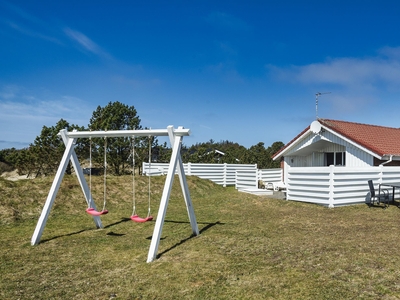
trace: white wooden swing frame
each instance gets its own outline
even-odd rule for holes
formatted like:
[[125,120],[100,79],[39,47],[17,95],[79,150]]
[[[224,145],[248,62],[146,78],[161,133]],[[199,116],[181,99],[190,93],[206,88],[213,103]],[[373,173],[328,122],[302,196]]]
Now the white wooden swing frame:
[[[64,143],[66,148],[51,187],[31,240],[31,244],[35,245],[39,244],[45,226],[50,212],[69,162],[71,161],[86,200],[88,207],[96,208],[91,196],[91,192],[85,179],[83,172],[76,154],[74,150],[75,145],[78,138],[144,136],[168,136],[172,147],[172,153],[161,200],[148,254],[147,263],[151,262],[156,259],[159,243],[161,236],[167,208],[173,183],[175,172],[177,170],[193,234],[195,236],[199,235],[199,231],[192,203],[180,153],[183,136],[190,136],[190,130],[179,126],[176,130],[172,126],[168,126],[167,129],[126,130],[108,131],[89,131],[81,132],[77,131],[69,132],[65,129],[60,131],[60,135]],[[92,216],[97,228],[103,228],[101,220],[99,216]]]

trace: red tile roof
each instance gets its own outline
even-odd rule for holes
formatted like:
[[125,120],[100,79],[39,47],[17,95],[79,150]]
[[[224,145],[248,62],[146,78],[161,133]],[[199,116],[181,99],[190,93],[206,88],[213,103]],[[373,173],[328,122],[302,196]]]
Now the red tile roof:
[[[389,155],[400,156],[400,128],[396,128],[373,125],[326,119],[317,119],[324,126],[360,145],[380,156]],[[302,135],[309,130],[310,127],[308,127],[287,144],[279,151],[272,156],[274,157],[290,146],[295,141]]]
[[348,138],[358,144],[381,156],[386,155],[400,155],[400,128],[396,128],[350,122],[325,119],[319,119],[318,121],[323,125]]

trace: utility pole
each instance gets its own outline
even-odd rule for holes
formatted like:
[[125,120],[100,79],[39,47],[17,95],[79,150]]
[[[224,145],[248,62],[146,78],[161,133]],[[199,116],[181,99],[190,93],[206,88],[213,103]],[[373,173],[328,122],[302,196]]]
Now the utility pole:
[[320,93],[322,92],[318,92],[314,95],[316,95],[316,119],[318,119],[318,99],[321,95],[325,94],[329,94],[332,92],[326,92]]

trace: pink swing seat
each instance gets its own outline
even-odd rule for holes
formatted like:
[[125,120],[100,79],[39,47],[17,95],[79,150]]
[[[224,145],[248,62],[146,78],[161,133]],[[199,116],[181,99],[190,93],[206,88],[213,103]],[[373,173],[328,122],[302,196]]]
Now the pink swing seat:
[[131,218],[131,220],[135,222],[142,223],[153,220],[153,217],[151,216],[145,217],[147,218],[142,218],[137,215],[133,215],[129,218]]
[[93,216],[97,216],[104,215],[108,213],[108,210],[97,211],[93,208],[88,208],[87,207],[86,212],[89,214]]

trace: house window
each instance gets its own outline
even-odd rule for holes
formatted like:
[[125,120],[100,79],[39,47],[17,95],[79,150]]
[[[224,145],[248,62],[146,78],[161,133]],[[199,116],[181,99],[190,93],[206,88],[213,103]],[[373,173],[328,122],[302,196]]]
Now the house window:
[[325,165],[328,166],[332,165],[339,166],[345,166],[345,161],[346,153],[344,152],[327,152],[329,153],[325,153]]
[[335,157],[333,152],[329,153],[325,153],[325,156],[326,166],[334,165],[334,159]]

